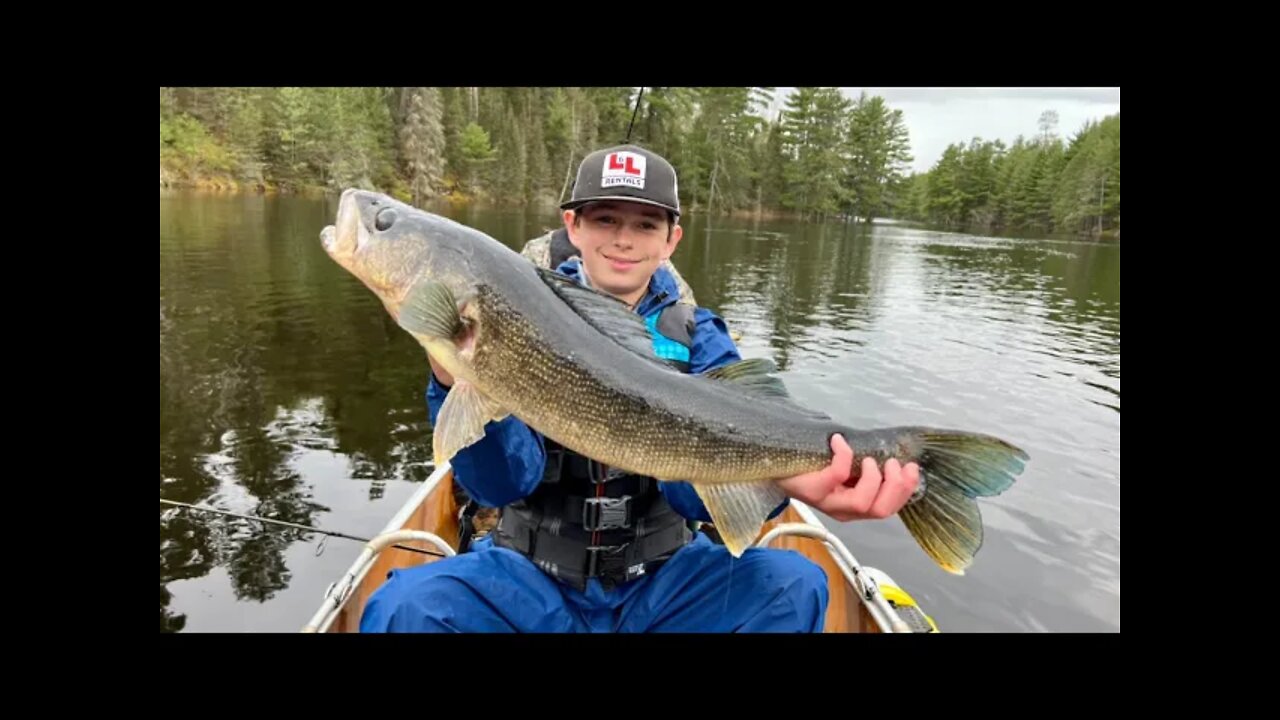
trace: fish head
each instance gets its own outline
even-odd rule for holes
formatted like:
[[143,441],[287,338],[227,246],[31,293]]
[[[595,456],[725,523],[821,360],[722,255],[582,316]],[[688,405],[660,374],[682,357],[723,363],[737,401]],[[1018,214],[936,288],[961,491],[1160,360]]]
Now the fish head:
[[321,243],[331,259],[361,281],[381,300],[393,317],[397,317],[401,302],[415,284],[425,279],[444,283],[459,294],[465,289],[465,270],[471,250],[467,245],[467,234],[456,231],[460,226],[452,221],[404,203],[384,194],[349,188],[342,193],[334,224],[321,230]]

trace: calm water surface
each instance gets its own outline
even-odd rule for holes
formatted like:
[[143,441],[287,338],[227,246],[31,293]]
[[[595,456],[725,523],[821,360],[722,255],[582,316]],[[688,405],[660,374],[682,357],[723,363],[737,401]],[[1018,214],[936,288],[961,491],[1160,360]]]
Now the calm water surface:
[[[887,570],[919,600],[945,631],[1120,631],[1120,246],[1053,240],[1002,239],[881,225],[868,228],[690,217],[674,260],[704,304],[743,334],[742,354],[775,359],[793,396],[855,426],[930,424],[997,434],[1027,449],[1033,461],[1012,491],[982,503],[987,535],[977,562],[963,578],[943,573],[921,552],[898,520],[841,524],[826,520],[862,562]],[[424,396],[427,368],[422,350],[392,322],[374,296],[322,253],[317,234],[336,212],[336,198],[225,196],[162,192],[160,202],[160,496],[366,536],[373,535],[428,474],[431,443]],[[296,631],[312,616],[326,589],[359,553],[360,543],[298,534],[219,516],[162,509],[160,517],[161,631]],[[446,206],[434,209],[487,232],[515,249],[556,222],[555,212],[507,212]]]

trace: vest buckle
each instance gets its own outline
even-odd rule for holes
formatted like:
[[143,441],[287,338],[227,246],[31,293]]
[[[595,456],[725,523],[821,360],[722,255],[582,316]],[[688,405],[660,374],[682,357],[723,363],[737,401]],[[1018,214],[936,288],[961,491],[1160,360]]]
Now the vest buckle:
[[631,495],[616,498],[600,497],[584,498],[582,524],[585,530],[605,530],[631,527]]

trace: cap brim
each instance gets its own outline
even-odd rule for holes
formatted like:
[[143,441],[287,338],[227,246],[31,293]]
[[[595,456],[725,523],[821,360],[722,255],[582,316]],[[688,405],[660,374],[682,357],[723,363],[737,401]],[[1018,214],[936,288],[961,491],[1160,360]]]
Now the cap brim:
[[650,200],[631,196],[615,196],[600,196],[584,199],[569,201],[560,205],[560,209],[565,210],[576,209],[584,205],[595,202],[606,201],[617,201],[644,204],[661,208],[673,213],[678,216],[681,214],[679,209],[671,207],[665,204]]

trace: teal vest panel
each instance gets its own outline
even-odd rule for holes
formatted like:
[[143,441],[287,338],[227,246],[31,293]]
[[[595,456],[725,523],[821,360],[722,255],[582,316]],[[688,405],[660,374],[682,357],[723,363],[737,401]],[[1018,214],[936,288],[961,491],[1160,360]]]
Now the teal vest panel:
[[655,355],[660,358],[686,364],[690,362],[690,351],[689,347],[666,336],[659,331],[658,327],[661,311],[645,317],[645,324],[652,338]]

